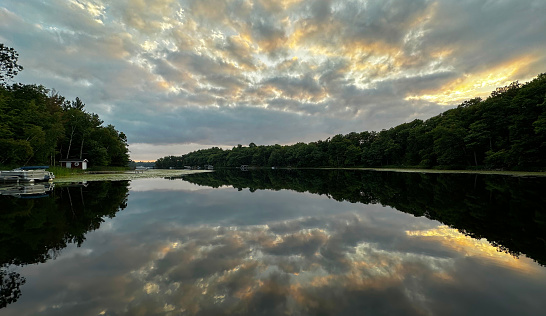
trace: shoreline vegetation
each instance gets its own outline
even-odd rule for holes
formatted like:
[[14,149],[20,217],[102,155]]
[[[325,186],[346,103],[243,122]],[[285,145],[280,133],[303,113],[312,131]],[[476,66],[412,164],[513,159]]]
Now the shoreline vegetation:
[[89,174],[100,173],[106,173],[110,174],[115,173],[123,173],[131,170],[127,167],[92,167],[85,170],[72,168],[68,168],[62,167],[55,166],[47,168],[47,171],[53,172],[56,178],[77,175]]
[[216,168],[235,167],[243,165],[259,167],[332,168],[380,168],[400,165],[403,169],[415,167],[430,170],[502,171],[546,171],[546,74],[539,74],[536,78],[524,84],[516,82],[504,87],[498,88],[486,99],[476,98],[464,102],[456,107],[424,121],[419,119],[377,132],[373,131],[353,132],[345,135],[339,134],[325,140],[307,143],[297,143],[293,145],[258,145],[251,143],[247,146],[239,145],[226,150],[216,147],[199,150],[180,156],[168,156],[158,159],[155,168],[179,168],[212,165]]

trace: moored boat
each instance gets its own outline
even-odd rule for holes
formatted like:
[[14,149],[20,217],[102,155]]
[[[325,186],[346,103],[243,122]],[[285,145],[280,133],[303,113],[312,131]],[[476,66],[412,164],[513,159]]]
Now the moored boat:
[[5,182],[24,182],[47,181],[52,181],[55,177],[53,173],[46,170],[50,166],[27,166],[7,171],[0,171],[0,181]]

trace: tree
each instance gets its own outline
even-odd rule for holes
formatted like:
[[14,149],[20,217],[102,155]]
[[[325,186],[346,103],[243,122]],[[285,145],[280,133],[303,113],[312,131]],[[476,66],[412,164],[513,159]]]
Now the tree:
[[434,138],[433,151],[436,155],[438,164],[444,166],[461,166],[465,165],[465,152],[464,139],[465,131],[462,127],[451,126],[447,127],[442,125],[439,125],[431,132]]
[[328,145],[328,152],[329,158],[331,165],[336,167],[340,167],[344,164],[346,157],[345,158],[346,150],[351,144],[350,140],[346,139],[340,134],[333,136]]
[[19,54],[12,48],[6,46],[0,43],[0,84],[4,84],[6,80],[12,79],[18,72],[23,70],[23,67],[17,64]]
[[278,166],[283,164],[283,158],[282,151],[279,149],[274,149],[271,153],[269,158],[268,160],[268,164],[272,166]]
[[471,124],[469,128],[466,132],[464,139],[465,144],[473,151],[474,164],[478,167],[478,153],[482,154],[488,150],[492,150],[491,145],[491,139],[487,124],[481,121],[478,121]]
[[347,149],[345,155],[346,159],[345,160],[345,165],[348,166],[355,166],[359,162],[361,154],[361,152],[360,148],[355,146],[351,144]]

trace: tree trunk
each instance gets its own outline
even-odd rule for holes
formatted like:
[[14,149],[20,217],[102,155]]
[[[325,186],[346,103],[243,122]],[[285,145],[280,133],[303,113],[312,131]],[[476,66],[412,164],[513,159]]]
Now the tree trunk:
[[70,137],[69,146],[67,152],[66,159],[70,158],[69,157],[69,155],[71,147],[72,142],[75,129],[75,128],[73,125]]
[[84,135],[82,135],[82,139],[80,149],[80,153],[79,158],[81,161],[82,157],[82,154],[84,142]]
[[468,166],[472,165],[471,164],[468,158],[467,152],[466,149],[466,145],[465,147],[464,142],[461,146],[463,150],[463,152],[467,165]]

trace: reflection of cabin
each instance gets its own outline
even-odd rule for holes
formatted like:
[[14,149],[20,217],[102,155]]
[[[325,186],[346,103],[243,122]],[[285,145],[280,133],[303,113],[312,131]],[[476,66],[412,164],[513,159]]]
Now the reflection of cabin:
[[61,160],[61,166],[67,168],[81,169],[83,170],[87,169],[87,165],[88,161],[87,159],[80,160],[82,159],[75,159],[71,160]]

